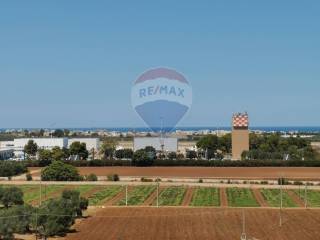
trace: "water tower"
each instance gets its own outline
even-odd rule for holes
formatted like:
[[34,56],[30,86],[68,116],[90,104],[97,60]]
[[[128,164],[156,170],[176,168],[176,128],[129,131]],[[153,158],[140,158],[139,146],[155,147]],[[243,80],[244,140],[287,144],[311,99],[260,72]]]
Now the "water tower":
[[249,151],[249,117],[247,113],[246,112],[244,113],[239,113],[233,114],[232,123],[232,160],[241,160],[241,154],[245,151]]

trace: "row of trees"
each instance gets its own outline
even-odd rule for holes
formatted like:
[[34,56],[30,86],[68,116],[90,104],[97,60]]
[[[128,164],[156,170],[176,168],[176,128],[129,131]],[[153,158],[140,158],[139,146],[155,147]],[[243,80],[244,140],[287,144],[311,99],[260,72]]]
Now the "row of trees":
[[89,154],[85,143],[75,142],[72,143],[69,148],[70,149],[66,148],[61,149],[60,147],[55,147],[51,150],[43,149],[39,149],[36,143],[32,140],[31,141],[30,139],[24,148],[25,153],[29,155],[34,157],[37,153],[38,155],[39,160],[43,163],[43,167],[51,163],[52,161],[57,160],[63,160],[67,159],[71,156],[76,156],[83,160],[85,160],[88,158]]
[[16,175],[22,174],[27,172],[27,168],[25,163],[10,161],[0,161],[0,177],[9,177],[9,178]]
[[318,158],[317,153],[312,149],[310,141],[304,138],[298,137],[293,138],[293,137],[284,138],[279,134],[267,134],[259,135],[252,133],[250,136],[250,151],[247,151],[242,154],[242,159],[246,159],[250,160],[255,159],[265,160],[266,159],[305,160],[312,160]]
[[67,190],[63,192],[60,199],[51,199],[42,204],[38,207],[33,207],[28,205],[24,205],[23,200],[23,194],[21,190],[13,186],[12,188],[0,189],[0,203],[4,205],[4,208],[0,209],[0,239],[4,239],[9,240],[14,239],[14,234],[20,234],[33,233],[42,239],[46,239],[51,236],[63,236],[68,233],[70,228],[74,223],[76,218],[82,217],[82,212],[88,208],[88,200],[81,197],[79,192]]

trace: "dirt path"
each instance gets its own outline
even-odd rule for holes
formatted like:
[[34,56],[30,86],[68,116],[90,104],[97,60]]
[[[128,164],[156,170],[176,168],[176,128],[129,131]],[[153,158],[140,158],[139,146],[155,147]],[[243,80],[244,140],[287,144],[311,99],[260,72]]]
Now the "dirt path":
[[[115,196],[109,200],[104,203],[103,205],[106,206],[113,206],[117,204],[121,199],[125,198],[126,194],[125,187],[124,187],[121,192],[120,192]],[[134,189],[132,188],[134,187],[130,186],[128,188],[128,194]]]
[[290,190],[286,190],[286,191],[291,199],[293,200],[295,204],[299,207],[304,207],[305,205],[304,203],[294,191]]
[[228,200],[226,190],[225,188],[220,188],[220,206],[223,207],[228,207]]
[[261,193],[259,189],[252,189],[254,196],[261,207],[266,207],[270,206],[268,204]]
[[104,188],[105,187],[98,186],[88,191],[83,194],[83,197],[88,198],[92,196],[98,192],[103,190]]
[[192,199],[194,188],[188,187],[185,194],[182,204],[182,206],[189,206],[192,200]]
[[[157,188],[146,200],[143,204],[143,206],[152,206],[156,200],[157,196]],[[159,190],[159,196],[160,194],[165,188],[166,187],[164,187],[160,187]]]

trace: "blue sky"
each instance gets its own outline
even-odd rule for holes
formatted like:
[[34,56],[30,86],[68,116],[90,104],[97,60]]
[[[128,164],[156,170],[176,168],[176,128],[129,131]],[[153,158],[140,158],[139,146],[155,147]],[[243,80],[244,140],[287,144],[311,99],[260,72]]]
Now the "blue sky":
[[284,0],[254,1],[217,1],[211,0],[191,1],[173,0],[151,1],[81,1],[77,0],[63,1],[17,1],[13,0],[0,2],[0,128],[13,127],[129,127],[146,126],[132,109],[130,101],[130,90],[135,79],[145,70],[159,66],[166,66],[177,70],[185,75],[193,87],[193,106],[179,126],[230,126],[232,112],[248,110],[253,126],[320,126],[319,100],[320,74],[320,2],[315,0],[303,1]]

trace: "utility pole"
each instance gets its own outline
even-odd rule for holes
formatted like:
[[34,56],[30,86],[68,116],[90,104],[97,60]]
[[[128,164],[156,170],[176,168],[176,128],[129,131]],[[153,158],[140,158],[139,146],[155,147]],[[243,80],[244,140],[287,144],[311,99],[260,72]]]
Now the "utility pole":
[[243,209],[242,214],[242,233],[240,239],[243,240],[247,240],[246,231],[246,224],[245,213]]
[[160,183],[158,181],[157,186],[157,209],[159,206],[159,187]]
[[307,183],[305,183],[305,191],[304,195],[306,196],[304,196],[305,202],[305,208],[307,209],[308,208],[308,204],[307,193]]
[[125,188],[126,194],[126,206],[128,206],[128,186],[126,184],[126,190]]
[[279,226],[282,227],[282,212],[283,202],[282,197],[283,195],[282,190],[283,178],[280,178],[280,204],[279,219]]
[[42,202],[42,180],[40,175],[40,188],[39,192],[40,190],[39,195],[39,208],[41,206]]

